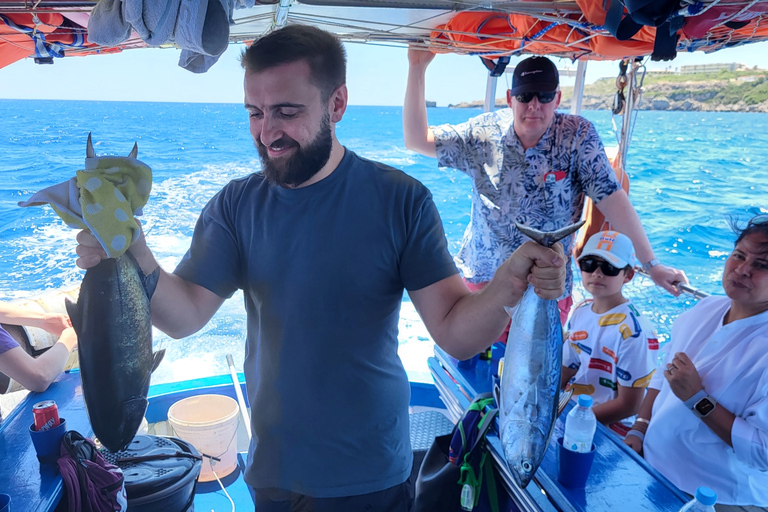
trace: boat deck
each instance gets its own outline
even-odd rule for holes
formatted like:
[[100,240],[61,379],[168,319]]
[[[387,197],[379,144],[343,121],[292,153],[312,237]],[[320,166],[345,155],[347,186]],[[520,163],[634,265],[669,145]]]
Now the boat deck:
[[[88,420],[83,399],[79,372],[64,373],[43,393],[30,393],[0,424],[0,492],[12,495],[13,512],[48,512],[56,510],[65,493],[57,466],[39,463],[28,430],[32,422],[32,406],[42,400],[56,400],[61,418],[67,418],[67,430],[76,430],[85,436],[92,437],[93,433]],[[434,386],[412,382],[411,440],[414,451],[414,472],[418,468],[425,453],[435,436],[450,432],[454,426],[445,414],[437,409],[443,407]],[[253,507],[252,489],[243,481],[247,451],[247,437],[239,432],[238,463],[235,471],[221,479],[221,486],[218,481],[198,482],[194,502],[195,510],[231,510],[232,502],[249,510]],[[194,394],[211,393],[236,397],[229,375],[153,387],[146,416],[150,424],[150,433],[169,434],[163,425],[167,418],[168,407],[177,401]]]
[[[628,447],[611,431],[599,423],[594,438],[596,454],[585,489],[568,489],[558,482],[557,439],[563,435],[565,417],[572,406],[572,401],[557,421],[542,464],[526,489],[518,488],[507,467],[498,433],[498,420],[487,436],[488,447],[504,486],[518,508],[523,512],[560,511],[587,512],[625,510],[629,502],[633,510],[677,512],[689,499],[684,494]],[[428,363],[441,396],[455,421],[476,394],[491,391],[492,379],[504,350],[503,345],[494,345],[491,361],[478,361],[475,367],[470,369],[458,367],[457,361],[435,346],[435,355]]]

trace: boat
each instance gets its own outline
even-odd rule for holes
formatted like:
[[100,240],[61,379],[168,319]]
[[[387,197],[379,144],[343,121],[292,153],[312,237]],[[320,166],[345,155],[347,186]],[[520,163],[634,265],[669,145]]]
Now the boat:
[[[601,1],[583,2],[559,1],[418,0],[304,1],[276,0],[233,11],[234,24],[227,27],[226,42],[249,42],[272,29],[293,22],[310,23],[338,34],[346,42],[399,46],[412,44],[436,51],[457,53],[483,58],[489,69],[486,110],[491,110],[496,80],[513,54],[540,53],[578,58],[577,91],[583,84],[586,60],[626,57],[623,143],[618,152],[617,168],[623,168],[632,128],[632,105],[638,96],[637,77],[642,63],[634,58],[652,54],[656,28],[644,27],[632,38],[620,42],[606,29],[599,15]],[[599,425],[595,441],[599,456],[587,487],[576,491],[564,488],[556,479],[556,451],[551,447],[532,483],[525,490],[517,487],[506,469],[497,435],[491,431],[487,445],[513,510],[527,511],[616,510],[628,502],[637,503],[640,510],[677,510],[688,499],[605,428]],[[88,19],[97,2],[38,0],[0,0],[0,67],[21,58],[32,58],[44,65],[62,58],[86,57],[95,61],[100,53],[140,50],[151,46],[133,33],[126,40],[106,46],[88,39]],[[28,433],[32,404],[45,399],[55,399],[69,427],[87,436],[93,435],[85,413],[79,374],[75,368],[61,376],[46,392],[29,394],[0,424],[0,491],[13,495],[13,510],[55,511],[63,496],[62,481],[54,467],[38,463]],[[476,394],[489,391],[502,349],[495,345],[489,358],[468,369],[437,348],[428,364],[433,383],[411,382],[412,442],[418,460],[434,437],[447,432]],[[696,39],[681,29],[676,51],[706,51],[766,40],[764,2],[726,2],[722,0],[699,8],[718,16],[708,31],[699,26]],[[170,406],[187,397],[217,393],[236,399],[245,392],[242,373],[152,386],[147,414],[148,432],[166,434]],[[228,510],[229,505],[252,509],[252,495],[242,480],[245,446],[238,446],[238,468],[220,482],[198,484],[193,505],[200,510]],[[701,295],[697,290],[689,289],[691,301]],[[562,415],[555,430],[562,431]]]

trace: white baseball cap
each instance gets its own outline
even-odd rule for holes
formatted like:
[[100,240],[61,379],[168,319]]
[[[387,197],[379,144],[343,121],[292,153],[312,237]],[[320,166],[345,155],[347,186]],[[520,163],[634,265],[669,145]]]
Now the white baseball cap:
[[623,268],[629,265],[634,267],[636,259],[633,245],[631,240],[627,236],[616,231],[602,231],[591,236],[585,245],[580,257],[578,259],[579,261],[588,256],[598,256],[618,268]]

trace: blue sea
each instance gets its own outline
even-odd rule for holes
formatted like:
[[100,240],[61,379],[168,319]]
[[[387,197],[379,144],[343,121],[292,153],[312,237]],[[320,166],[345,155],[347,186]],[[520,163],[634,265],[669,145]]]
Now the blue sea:
[[[20,208],[16,204],[41,189],[68,179],[83,167],[87,135],[91,131],[97,155],[127,155],[137,141],[140,159],[153,169],[153,189],[142,219],[149,244],[165,269],[172,270],[186,251],[198,214],[209,198],[229,181],[259,170],[260,163],[248,131],[248,118],[242,105],[228,104],[0,100],[0,263],[0,300],[32,298],[79,283],[84,273],[74,265],[75,231],[65,226],[49,206]],[[734,238],[727,222],[728,216],[745,219],[758,212],[767,212],[768,114],[748,113],[646,112],[638,113],[627,163],[631,182],[630,195],[658,257],[666,264],[685,270],[693,286],[709,293],[721,294],[720,275]],[[457,252],[469,217],[471,184],[462,172],[437,168],[436,161],[406,150],[402,142],[401,107],[350,106],[336,132],[343,145],[361,155],[400,168],[429,186],[440,211],[452,254]],[[166,358],[153,377],[153,384],[228,373],[225,354],[233,354],[237,367],[242,368],[246,326],[241,294],[228,301],[203,330],[183,340],[172,340],[155,330],[155,347],[167,349]],[[403,303],[400,326],[400,355],[412,379],[430,381],[424,360],[432,353],[432,341],[406,296]],[[676,299],[655,290],[651,283],[638,279],[632,291],[642,310],[653,318],[663,338],[675,316],[694,302],[690,298]],[[429,124],[460,123],[481,112],[475,109],[429,108]],[[594,123],[606,146],[617,145],[610,111],[586,111],[582,114]]]

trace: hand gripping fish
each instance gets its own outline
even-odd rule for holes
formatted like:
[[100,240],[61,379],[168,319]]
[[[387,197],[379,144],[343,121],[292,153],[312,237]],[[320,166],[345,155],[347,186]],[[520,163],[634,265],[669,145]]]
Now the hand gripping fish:
[[[505,352],[500,394],[500,436],[507,464],[517,484],[522,488],[526,487],[538,468],[545,454],[558,413],[558,403],[562,358],[563,335],[557,301],[541,299],[530,284],[516,308],[506,308],[512,319]],[[548,247],[578,230],[584,223],[583,221],[554,232],[541,232],[515,223],[518,230],[538,243]]]
[[[150,300],[157,283],[158,272],[145,276],[131,254],[127,251],[120,256],[103,260],[97,265],[87,270],[81,285],[77,303],[66,300],[66,307],[78,338],[79,364],[86,408],[93,431],[104,447],[113,452],[121,451],[131,442],[140,426],[148,405],[147,397],[151,373],[160,364],[165,350],[152,353],[152,330],[150,308]],[[120,171],[122,157],[111,159],[115,166],[106,171],[114,174]],[[87,157],[92,159],[109,157],[95,157],[89,135]],[[136,159],[136,146],[127,159]]]

